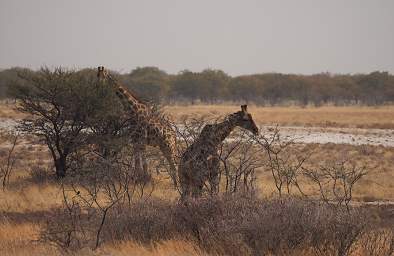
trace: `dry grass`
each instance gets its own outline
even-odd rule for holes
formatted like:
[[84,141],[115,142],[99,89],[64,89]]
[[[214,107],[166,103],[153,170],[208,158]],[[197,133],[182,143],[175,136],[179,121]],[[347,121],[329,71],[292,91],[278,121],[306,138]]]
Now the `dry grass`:
[[[327,165],[327,163],[349,159],[359,166],[366,166],[369,172],[369,174],[357,183],[353,192],[354,199],[358,201],[394,200],[394,148],[390,147],[362,145],[364,146],[343,145],[328,143],[330,144],[318,144],[296,145],[296,148],[307,155],[311,153],[310,159],[307,162],[309,166]],[[271,196],[275,194],[276,190],[271,173],[260,171],[258,174],[258,179],[257,186],[264,196]],[[312,194],[318,190],[308,182],[301,182],[303,190],[309,194]],[[297,192],[294,188],[293,192]]]
[[[386,200],[394,200],[394,148],[389,147],[365,145],[361,146],[333,144],[316,144],[298,145],[296,146],[306,154],[313,152],[309,162],[318,165],[330,160],[351,159],[361,165],[365,165],[370,169],[370,174],[362,180],[355,188],[355,197],[359,200],[369,200],[373,199]],[[56,183],[45,183],[38,186],[32,186],[32,180],[27,170],[34,166],[46,166],[51,164],[50,156],[44,145],[38,145],[32,138],[22,138],[21,143],[17,146],[16,151],[18,155],[18,161],[13,175],[11,179],[10,190],[0,193],[0,209],[5,209],[22,212],[28,210],[48,209],[57,206],[62,202],[58,195],[59,189],[56,187]],[[169,177],[164,173],[154,176],[154,185],[146,187],[144,193],[149,193],[153,190],[152,195],[156,197],[164,197],[174,199],[178,197],[178,192],[174,190]],[[270,196],[275,190],[273,180],[269,173],[260,172],[258,181],[258,185],[265,196]],[[0,152],[5,152],[8,145],[0,136]],[[312,188],[307,187],[310,184],[304,184],[307,190]]]
[[[62,198],[59,187],[56,183],[52,182],[37,183],[31,178],[26,170],[33,166],[45,166],[50,162],[50,158],[45,146],[37,144],[32,138],[24,137],[20,141],[16,148],[18,159],[10,184],[6,190],[0,190],[0,255],[60,255],[64,254],[54,247],[48,244],[39,243],[36,241],[42,228],[42,222],[46,220],[46,214],[52,210],[62,205]],[[116,244],[105,244],[97,251],[86,249],[73,253],[77,255],[182,255],[204,255],[198,247],[190,242],[170,240],[149,246],[142,245],[132,241],[127,241]],[[154,178],[154,186],[148,186],[143,193],[149,193],[153,191],[153,196],[157,197],[176,198],[178,194],[172,187],[172,183],[166,175],[162,174]],[[0,136],[0,151],[5,151],[10,147],[5,138]]]
[[0,118],[8,118],[15,119],[22,118],[26,117],[26,114],[24,114],[15,110],[15,104],[11,103],[0,102]]
[[[43,145],[39,145],[33,138],[23,138],[17,149],[19,156],[19,161],[11,181],[10,188],[4,191],[0,191],[0,255],[59,255],[63,254],[50,245],[35,242],[42,227],[41,221],[45,221],[45,212],[60,206],[62,201],[58,186],[54,183],[34,183],[26,170],[33,165],[45,165],[50,162],[48,153]],[[310,108],[289,108],[285,107],[263,108],[250,106],[250,111],[258,123],[263,124],[297,125],[304,126],[383,128],[394,129],[394,107],[332,107]],[[387,199],[394,200],[394,148],[379,146],[358,146],[329,144],[323,145],[311,144],[304,147],[305,152],[314,151],[311,161],[318,163],[325,161],[329,158],[339,158],[348,156],[362,164],[372,167],[372,173],[359,183],[355,188],[354,195],[357,200],[363,201]],[[97,251],[86,250],[75,253],[79,255],[207,255],[191,242],[180,240],[168,240],[150,246],[142,245],[133,241],[126,241],[114,244],[105,244]],[[238,110],[239,106],[171,106],[164,109],[174,117],[178,119],[183,115],[203,115],[207,114],[224,115]],[[172,187],[170,179],[163,174],[155,177],[153,197],[176,199],[178,195]],[[260,173],[258,177],[258,186],[264,196],[271,196],[275,188],[269,173]],[[20,118],[24,116],[12,110],[12,105],[0,104],[0,118]],[[8,147],[4,139],[0,137],[0,152]],[[305,188],[310,191],[314,190],[313,186],[304,183]],[[148,186],[146,193],[152,188]]]
[[188,255],[192,256],[199,255],[208,255],[200,250],[196,245],[192,243],[187,241],[177,240],[170,240],[168,241],[161,242],[150,247],[145,246],[132,241],[128,241],[115,244],[111,244],[105,245],[102,251],[107,254],[119,256],[135,255],[146,256],[151,256],[155,255],[162,256],[183,256]]
[[54,185],[50,184],[39,185],[34,184],[30,184],[27,182],[23,182],[25,183],[16,187],[5,190],[0,193],[0,208],[4,211],[16,213],[36,212],[49,210],[59,206],[62,204],[62,200],[60,192],[58,187]]
[[[31,222],[18,223],[9,221],[5,219],[0,222],[0,255],[4,256],[47,255],[62,255],[65,253],[58,250],[57,248],[50,245],[37,242],[38,237],[41,227],[39,224]],[[93,251],[89,249],[85,249],[73,253],[70,255],[105,255],[122,256],[131,255],[150,256],[157,255],[161,256],[206,255],[208,255],[203,252],[194,244],[190,242],[179,240],[168,240],[152,245],[148,247],[132,241],[121,242],[114,244],[105,244],[98,251]]]
[[[61,198],[59,198],[55,186],[49,185],[29,184],[25,189],[18,192],[12,191],[0,192],[4,197],[0,204],[0,208],[5,212],[0,215],[0,255],[62,255],[62,252],[48,244],[38,243],[35,241],[38,237],[41,227],[41,221],[45,221],[46,217],[42,211],[46,209],[50,210],[54,207],[59,207]],[[177,240],[161,241],[157,244],[153,244],[149,246],[140,244],[129,240],[113,244],[103,244],[98,251],[93,251],[89,249],[85,249],[72,253],[76,255],[144,255],[148,256],[153,255],[209,255],[200,249],[192,242]],[[159,189],[155,195],[162,197],[168,196],[167,192]],[[260,184],[266,184],[267,179]]]
[[5,220],[0,221],[0,255],[8,256],[31,255],[59,255],[56,249],[48,245],[40,244],[33,240],[37,240],[40,227],[38,224],[30,222],[24,223],[15,223]]
[[[320,107],[308,107],[304,108],[298,107],[259,107],[251,105],[249,110],[258,124],[265,124],[269,125],[276,124],[288,126],[308,126],[331,127],[371,128],[394,129],[394,106],[364,107],[355,106],[341,107],[328,106]],[[190,105],[188,106],[165,106],[164,111],[178,121],[184,115],[192,116],[199,115],[226,115],[239,110],[239,105]],[[16,119],[25,117],[27,115],[16,111],[13,104],[8,104],[0,103],[0,118],[7,118]]]
[[[394,106],[368,107],[335,107],[327,106],[318,108],[314,107],[300,108],[302,107],[262,107],[250,106],[249,111],[253,116],[254,120],[259,124],[265,124],[270,125],[277,124],[287,126],[309,126],[332,127],[372,128],[394,129]],[[191,116],[200,115],[225,115],[239,110],[239,106],[223,105],[193,105],[189,106],[166,106],[164,109],[166,113],[170,114],[173,118],[177,120],[185,115]]]

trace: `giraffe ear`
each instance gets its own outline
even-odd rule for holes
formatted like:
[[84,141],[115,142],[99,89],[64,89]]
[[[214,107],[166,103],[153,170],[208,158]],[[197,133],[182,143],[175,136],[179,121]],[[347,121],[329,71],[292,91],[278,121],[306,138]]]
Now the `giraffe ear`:
[[247,105],[241,105],[241,109],[243,112],[247,112]]

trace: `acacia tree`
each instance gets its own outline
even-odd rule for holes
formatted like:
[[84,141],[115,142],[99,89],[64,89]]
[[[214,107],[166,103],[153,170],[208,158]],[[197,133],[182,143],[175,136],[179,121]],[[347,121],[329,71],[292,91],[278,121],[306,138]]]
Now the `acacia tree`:
[[[91,126],[98,123],[102,120],[109,116],[119,115],[119,103],[114,98],[114,94],[109,92],[108,86],[102,86],[98,83],[93,71],[85,70],[79,72],[69,71],[62,68],[55,68],[53,71],[47,68],[43,68],[37,72],[23,72],[18,75],[23,79],[22,83],[14,84],[10,89],[11,95],[17,99],[17,109],[30,115],[19,122],[18,130],[36,135],[47,145],[53,159],[54,164],[57,177],[65,177],[67,170],[70,166],[69,161],[72,154],[82,147],[91,142]],[[109,118],[113,120],[117,118]]]
[[135,69],[130,73],[124,76],[125,84],[130,88],[138,95],[142,98],[149,101],[156,103],[160,103],[164,101],[167,95],[169,87],[169,76],[163,71],[155,67],[148,67],[140,68],[140,67]]

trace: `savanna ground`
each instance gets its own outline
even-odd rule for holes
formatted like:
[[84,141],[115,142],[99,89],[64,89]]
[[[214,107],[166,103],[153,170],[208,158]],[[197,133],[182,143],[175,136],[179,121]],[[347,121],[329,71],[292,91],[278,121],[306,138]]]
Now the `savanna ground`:
[[[334,106],[310,107],[300,108],[302,107],[261,107],[250,105],[249,112],[253,114],[254,120],[261,125],[272,125],[277,124],[281,126],[326,127],[362,128],[394,129],[394,106],[365,107],[361,106],[352,106],[338,107]],[[165,111],[177,119],[184,115],[224,115],[238,111],[239,105],[191,105],[187,106],[165,106]]]
[[[63,198],[56,181],[45,172],[45,166],[50,164],[50,157],[45,145],[40,145],[34,137],[24,136],[17,145],[15,151],[18,156],[14,171],[7,189],[0,192],[0,255],[61,255],[61,251],[49,245],[38,241],[40,231],[45,221],[51,217],[51,211],[61,206]],[[350,158],[360,164],[368,166],[369,174],[358,182],[353,193],[354,201],[362,202],[381,201],[394,201],[394,147],[363,145],[359,146],[334,144],[295,144],[296,149],[311,155],[309,162],[317,165],[325,161],[333,161],[344,158]],[[314,108],[280,107],[267,108],[250,106],[249,111],[258,125],[266,125],[320,127],[394,129],[394,106],[372,107],[326,107]],[[87,250],[78,251],[73,253],[85,255],[202,255],[207,254],[199,248],[195,242],[183,240],[179,238],[160,242],[149,245],[131,241],[104,244],[96,251]],[[165,112],[170,114],[176,121],[185,115],[209,115],[222,116],[237,111],[240,106],[198,106],[168,106],[164,108]],[[179,196],[172,187],[169,178],[164,174],[154,175],[155,187],[152,197],[174,200]],[[262,171],[256,173],[259,196],[266,198],[275,197],[276,190],[272,176],[269,172]],[[20,119],[25,116],[14,111],[11,104],[0,104],[0,118]],[[385,210],[375,209],[376,218],[392,219],[393,210],[387,205]],[[3,135],[0,139],[0,156],[4,157],[10,145]],[[313,191],[316,187],[306,181],[300,181],[305,191]]]

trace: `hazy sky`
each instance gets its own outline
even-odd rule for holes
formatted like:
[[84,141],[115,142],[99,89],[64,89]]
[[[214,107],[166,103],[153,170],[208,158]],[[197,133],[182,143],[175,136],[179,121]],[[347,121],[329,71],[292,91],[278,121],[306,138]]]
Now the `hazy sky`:
[[176,73],[184,69],[199,71],[205,68],[221,69],[232,75],[267,72],[300,73],[307,74],[323,72],[344,73],[370,72],[377,70],[384,70],[394,73],[394,0],[329,0],[325,1],[311,0],[266,1],[260,0],[197,0],[193,1],[183,0],[104,1],[92,0],[0,0],[0,68],[19,66],[35,68],[45,65],[50,67],[63,66],[74,68],[104,66],[120,72],[128,72],[138,66],[156,66],[170,73]]

